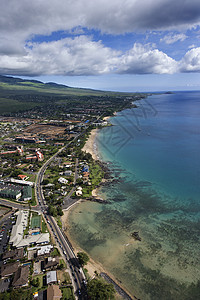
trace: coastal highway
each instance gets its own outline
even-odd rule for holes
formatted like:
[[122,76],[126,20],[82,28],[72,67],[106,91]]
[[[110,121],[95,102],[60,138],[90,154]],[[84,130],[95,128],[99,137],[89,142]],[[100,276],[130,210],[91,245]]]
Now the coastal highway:
[[[75,288],[75,294],[78,299],[85,299],[85,277],[83,272],[79,265],[75,254],[72,249],[70,244],[64,234],[59,227],[53,217],[47,214],[47,207],[45,199],[42,190],[41,182],[42,184],[44,174],[48,166],[51,162],[59,153],[65,149],[70,146],[70,144],[80,136],[80,134],[74,138],[72,142],[70,142],[65,146],[59,150],[59,151],[46,161],[39,171],[36,179],[35,190],[36,198],[41,209],[41,211],[47,222],[51,231],[52,235],[54,235],[55,239],[58,244],[60,249],[62,250],[62,254],[66,261],[69,267],[69,271],[70,271],[73,284]],[[75,189],[74,186],[71,190],[72,194]]]

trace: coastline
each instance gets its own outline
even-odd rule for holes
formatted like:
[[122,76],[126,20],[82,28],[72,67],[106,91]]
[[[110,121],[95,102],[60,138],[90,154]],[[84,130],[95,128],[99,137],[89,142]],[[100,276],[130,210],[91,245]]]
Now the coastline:
[[[93,277],[94,279],[96,271],[99,275],[101,273],[105,273],[115,282],[129,295],[131,295],[129,293],[124,286],[122,286],[120,282],[99,262],[93,260],[89,254],[88,254],[90,258],[89,262],[87,263],[86,268],[88,270],[88,274],[92,279]],[[70,226],[69,223],[69,215],[73,208],[77,205],[83,202],[86,202],[87,200],[81,199],[75,203],[75,204],[68,208],[68,210],[63,211],[64,215],[61,218],[63,226],[63,228],[69,238],[70,241],[74,249],[76,256],[78,252],[80,252],[84,251],[75,241],[71,235],[70,236],[69,230],[68,230]],[[91,154],[93,159],[95,160],[99,160],[98,154],[96,149],[95,148],[95,143],[96,135],[98,134],[99,130],[100,129],[92,129],[89,136],[87,141],[82,149],[82,151],[84,151]],[[99,187],[98,187],[92,190],[92,196],[95,198],[100,198],[100,197],[98,193]],[[124,298],[121,296],[116,292],[115,298],[120,300]],[[107,180],[106,179],[102,179],[102,183],[106,182]],[[111,117],[105,117],[104,120],[107,120]],[[135,297],[132,299],[136,299]]]
[[89,153],[91,154],[93,159],[96,160],[100,159],[99,158],[97,152],[96,150],[95,152],[95,144],[96,146],[95,142],[96,136],[99,130],[99,129],[95,128],[97,129],[92,129],[90,133],[90,135],[83,148],[82,147],[82,151],[87,152],[85,153]]
[[[88,254],[90,259],[86,266],[84,267],[86,268],[91,279],[93,279],[96,275],[97,272],[100,275],[102,273],[106,274],[123,290],[129,295],[130,299],[138,299],[133,296],[130,296],[130,294],[126,289],[124,286],[122,286],[120,282],[99,262],[93,260],[89,254]],[[67,210],[64,211],[64,215],[61,218],[62,223],[63,225],[64,231],[68,237],[73,248],[75,254],[77,255],[78,252],[86,252],[78,245],[70,234],[68,228],[70,227],[69,222],[69,216],[74,207],[79,204],[83,202],[85,202],[88,200],[81,200],[81,199],[77,202]],[[115,298],[116,300],[120,300],[124,299],[116,290]],[[97,190],[96,188],[94,191]],[[95,193],[97,196],[96,192]]]

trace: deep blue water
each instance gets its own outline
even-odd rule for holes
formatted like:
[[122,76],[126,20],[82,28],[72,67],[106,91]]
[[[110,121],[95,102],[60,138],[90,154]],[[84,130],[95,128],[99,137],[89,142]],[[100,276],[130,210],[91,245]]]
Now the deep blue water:
[[[82,203],[70,214],[71,232],[76,242],[96,260],[103,264],[108,271],[115,276],[128,291],[139,298],[145,300],[167,299],[178,300],[200,299],[200,174],[200,92],[178,92],[173,94],[154,95],[137,102],[138,108],[125,109],[110,120],[115,126],[103,128],[96,137],[100,156],[104,161],[108,162],[114,176],[118,181],[101,188],[100,192],[102,196],[110,201],[111,205],[103,205],[95,203]],[[135,241],[131,236],[132,231],[138,231],[142,239],[141,242]]]
[[130,172],[138,180],[143,180],[151,182],[156,188],[161,190],[169,195],[176,197],[181,197],[181,201],[191,198],[196,201],[199,201],[200,195],[200,98],[200,92],[176,92],[178,93],[152,96],[144,100],[138,102],[138,109],[125,110],[112,119],[112,123],[116,125],[111,128],[107,128],[102,130],[99,135],[100,147],[103,159],[119,164],[121,168]]

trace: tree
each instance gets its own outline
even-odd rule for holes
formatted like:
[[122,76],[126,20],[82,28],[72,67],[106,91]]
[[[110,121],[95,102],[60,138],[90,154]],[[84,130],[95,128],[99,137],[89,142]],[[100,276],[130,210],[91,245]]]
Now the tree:
[[57,210],[54,206],[50,205],[48,207],[48,213],[53,216],[55,216],[53,217],[57,216]]
[[49,182],[49,180],[47,179],[43,179],[42,183],[43,185],[47,185]]
[[83,252],[78,252],[77,255],[80,265],[83,266],[87,264],[89,260],[89,256],[85,253]]
[[61,216],[64,214],[60,205],[59,207],[58,205],[57,209],[57,213],[60,217]]
[[110,284],[106,283],[103,279],[97,279],[95,278],[88,282],[87,289],[88,294],[91,300],[112,299],[114,299],[115,290],[112,284]]

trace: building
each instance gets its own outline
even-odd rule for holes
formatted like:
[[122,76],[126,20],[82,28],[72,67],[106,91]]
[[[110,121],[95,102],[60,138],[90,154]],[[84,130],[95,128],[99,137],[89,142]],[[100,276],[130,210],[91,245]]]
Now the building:
[[14,247],[18,245],[23,238],[23,233],[27,226],[28,222],[28,218],[29,212],[26,210],[22,210],[17,213],[17,218],[16,223],[12,228],[11,234],[9,242],[9,244],[13,245]]
[[24,251],[21,247],[21,249],[12,249],[14,250],[4,252],[2,256],[2,260],[11,259],[15,260],[18,259],[22,259],[24,256]]
[[29,181],[19,180],[12,178],[9,179],[11,183],[14,183],[22,185],[28,185],[32,187],[34,186],[34,182]]
[[72,171],[70,170],[68,170],[64,172],[64,175],[67,176],[71,176],[72,175]]
[[21,198],[22,194],[20,187],[18,187],[14,185],[5,183],[6,182],[0,182],[0,197],[10,198],[15,200],[19,200]]
[[47,280],[47,285],[53,283],[51,284],[56,283],[57,283],[57,272],[55,271],[48,271],[46,276]]
[[60,290],[58,285],[50,285],[49,287],[48,285],[47,292],[47,299],[50,300],[57,300],[61,299],[62,295],[62,294],[61,290]]
[[41,262],[41,268],[42,270],[46,270],[50,269],[49,270],[55,267],[59,264],[59,259],[54,257],[48,257],[46,258],[45,259],[45,260]]
[[81,196],[82,194],[82,187],[78,187],[76,191],[76,196]]
[[45,255],[46,254],[51,254],[49,253],[53,250],[53,246],[51,245],[44,245],[46,246],[41,246],[40,249],[37,250],[37,256]]
[[29,177],[25,175],[21,174],[17,176],[19,177],[18,178],[22,180],[27,180]]
[[40,234],[29,236],[26,238],[20,240],[19,243],[15,244],[15,247],[18,248],[27,247],[33,245],[40,245],[49,244],[50,240],[49,235],[49,233],[42,233]]
[[68,180],[62,177],[61,176],[58,180],[59,183],[63,184],[67,184],[68,182]]
[[22,191],[22,200],[26,201],[30,201],[32,198],[32,188],[29,186],[23,186]]
[[82,172],[88,172],[89,174],[89,166],[85,164],[82,169]]
[[44,158],[43,154],[39,151],[37,149],[36,154],[38,161],[43,161],[44,159]]
[[12,286],[16,288],[18,288],[23,287],[28,285],[29,270],[29,266],[23,266],[19,268],[16,272],[13,279]]
[[25,137],[21,136],[23,137],[16,137],[15,140],[16,142],[23,143],[36,143],[36,139],[32,137]]
[[13,263],[2,265],[1,269],[1,273],[0,273],[2,278],[7,277],[11,275],[17,271],[19,267],[19,262],[15,262]]

